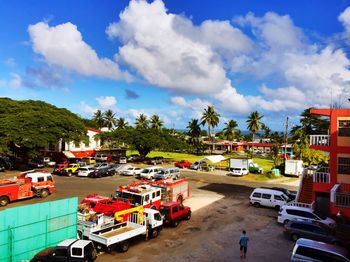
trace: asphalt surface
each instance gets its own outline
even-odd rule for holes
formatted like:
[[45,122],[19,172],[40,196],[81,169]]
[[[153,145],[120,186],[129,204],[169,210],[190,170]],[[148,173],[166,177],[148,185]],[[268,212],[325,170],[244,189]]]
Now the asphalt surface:
[[[189,180],[191,191],[191,197],[187,202],[198,205],[190,221],[183,221],[177,228],[165,227],[158,238],[150,240],[139,239],[131,245],[128,252],[124,253],[113,252],[99,255],[97,261],[212,261],[240,261],[238,241],[240,234],[243,229],[247,231],[250,238],[246,261],[288,261],[294,244],[289,240],[284,238],[281,226],[276,223],[277,211],[273,209],[263,208],[255,208],[249,205],[249,196],[253,188],[267,184],[254,182],[248,182],[236,177],[228,177],[223,175],[197,172],[183,170],[181,175]],[[56,186],[56,192],[45,199],[36,198],[10,203],[8,208],[71,197],[78,197],[79,201],[89,194],[94,193],[106,196],[113,194],[116,188],[121,185],[126,185],[135,180],[133,177],[117,176],[96,179],[73,177],[65,177],[55,176]],[[297,188],[288,186],[289,190]],[[7,177],[14,174],[6,174]]]

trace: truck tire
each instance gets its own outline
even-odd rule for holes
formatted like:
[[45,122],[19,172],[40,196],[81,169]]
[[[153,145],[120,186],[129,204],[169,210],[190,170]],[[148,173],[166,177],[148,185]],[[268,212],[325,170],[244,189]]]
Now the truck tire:
[[130,244],[129,241],[124,241],[120,243],[118,247],[119,251],[123,253],[128,251],[129,245]]
[[46,189],[42,189],[40,193],[40,197],[42,198],[46,198],[49,194],[49,191]]
[[72,171],[68,171],[68,175],[67,173],[68,177],[70,177],[72,176]]
[[176,219],[175,219],[172,224],[173,224],[173,227],[177,227],[179,223],[180,222]]
[[5,196],[1,196],[3,197],[0,197],[0,206],[6,206],[9,202],[9,201],[8,197]]
[[154,229],[152,230],[151,231],[151,237],[153,238],[157,238],[157,237],[159,234],[159,230],[158,229]]
[[256,202],[253,204],[254,207],[259,208],[260,207],[260,203]]

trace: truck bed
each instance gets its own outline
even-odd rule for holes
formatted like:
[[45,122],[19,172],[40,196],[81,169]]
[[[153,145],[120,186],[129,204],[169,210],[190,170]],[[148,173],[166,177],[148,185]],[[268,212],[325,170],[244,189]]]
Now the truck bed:
[[101,244],[107,247],[111,245],[116,244],[125,240],[128,240],[136,236],[141,235],[146,233],[146,225],[142,225],[128,221],[115,225],[111,226],[101,230],[95,231],[90,233],[89,238],[91,240]]

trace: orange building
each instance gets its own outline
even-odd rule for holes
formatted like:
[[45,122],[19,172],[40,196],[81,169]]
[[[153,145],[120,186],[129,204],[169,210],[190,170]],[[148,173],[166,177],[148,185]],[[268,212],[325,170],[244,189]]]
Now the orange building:
[[328,167],[319,168],[315,170],[307,170],[304,174],[301,183],[298,195],[298,201],[304,203],[312,203],[315,209],[322,213],[330,215],[341,215],[345,218],[350,219],[350,109],[312,109],[309,113],[329,117],[330,123],[329,134],[310,135],[310,148],[324,151],[330,158]]

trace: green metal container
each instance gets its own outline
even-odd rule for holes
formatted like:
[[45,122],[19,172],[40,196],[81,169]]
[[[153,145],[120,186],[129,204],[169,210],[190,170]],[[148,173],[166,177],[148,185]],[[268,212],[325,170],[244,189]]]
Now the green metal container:
[[13,262],[30,260],[38,252],[48,247],[56,245],[63,240],[77,237],[77,215],[78,197],[60,200],[6,209],[0,211],[0,262]]

